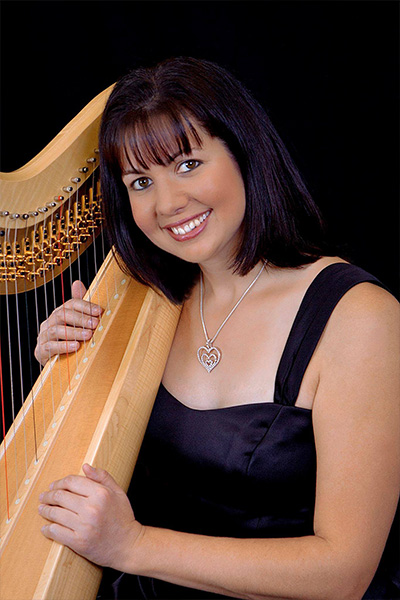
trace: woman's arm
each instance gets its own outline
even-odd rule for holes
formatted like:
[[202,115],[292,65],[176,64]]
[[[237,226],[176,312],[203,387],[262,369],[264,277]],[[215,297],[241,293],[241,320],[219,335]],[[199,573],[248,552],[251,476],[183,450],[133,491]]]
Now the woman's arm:
[[[126,524],[124,535],[119,537],[106,529],[101,534],[101,516],[92,556],[87,547],[85,556],[123,571],[160,578],[173,583],[238,597],[260,599],[359,600],[368,586],[378,565],[396,508],[400,484],[400,306],[390,295],[372,284],[366,283],[355,287],[346,294],[332,314],[313,359],[320,371],[320,379],[314,403],[313,415],[317,455],[317,482],[314,536],[284,539],[241,539],[219,538],[188,534],[150,527],[142,527],[133,519]],[[50,537],[68,545],[72,539],[63,537],[63,527],[44,532]],[[112,561],[107,549],[114,542]],[[104,548],[104,561],[98,548]],[[57,481],[56,488],[65,484]],[[46,502],[52,503],[46,493]]]

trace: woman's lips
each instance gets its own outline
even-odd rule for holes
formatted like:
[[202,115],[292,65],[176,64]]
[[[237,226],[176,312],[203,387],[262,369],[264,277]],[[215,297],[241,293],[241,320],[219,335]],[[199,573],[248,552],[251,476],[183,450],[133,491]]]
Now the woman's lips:
[[[208,210],[194,218],[190,220],[185,221],[179,225],[173,226],[174,232],[170,226],[166,228],[168,232],[174,240],[179,241],[184,241],[192,239],[198,235],[203,231],[206,226],[211,210]],[[189,231],[185,231],[185,227],[190,229]],[[179,230],[184,231],[184,233],[177,232]]]

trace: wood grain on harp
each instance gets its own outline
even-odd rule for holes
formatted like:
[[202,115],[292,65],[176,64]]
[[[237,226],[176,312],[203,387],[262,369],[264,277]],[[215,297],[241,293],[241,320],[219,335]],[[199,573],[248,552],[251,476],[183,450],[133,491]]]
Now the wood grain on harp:
[[[79,473],[84,462],[107,469],[121,486],[127,490],[179,317],[179,309],[160,295],[123,275],[110,252],[85,296],[105,308],[100,324],[89,344],[84,344],[73,357],[55,357],[47,363],[15,418],[0,450],[0,595],[3,600],[53,599],[62,600],[82,600],[95,598],[102,570],[66,548],[48,540],[40,533],[41,519],[37,511],[39,494],[54,480],[71,473]],[[55,278],[65,268],[71,264],[90,243],[101,225],[100,192],[95,169],[98,163],[95,152],[100,118],[111,87],[97,97],[34,159],[17,171],[0,175],[0,294],[22,295]]]

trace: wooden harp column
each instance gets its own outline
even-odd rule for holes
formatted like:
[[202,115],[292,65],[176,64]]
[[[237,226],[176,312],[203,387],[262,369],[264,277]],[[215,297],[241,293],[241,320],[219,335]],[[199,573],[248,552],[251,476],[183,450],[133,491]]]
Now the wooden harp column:
[[[91,341],[72,356],[54,357],[47,363],[23,404],[0,448],[0,599],[5,600],[91,600],[95,598],[101,577],[101,569],[67,548],[46,539],[39,531],[43,523],[37,512],[39,492],[48,489],[50,482],[71,473],[80,473],[83,462],[108,470],[126,491],[129,484],[178,321],[180,309],[152,290],[134,281],[121,271],[110,252],[97,274],[85,296],[106,309]],[[0,233],[0,290],[2,294],[21,294],[57,275],[86,248],[100,219],[100,189],[89,181],[96,166],[96,151],[99,122],[110,88],[97,97],[34,159],[17,171],[0,175]],[[40,427],[36,421],[43,414],[45,426]]]

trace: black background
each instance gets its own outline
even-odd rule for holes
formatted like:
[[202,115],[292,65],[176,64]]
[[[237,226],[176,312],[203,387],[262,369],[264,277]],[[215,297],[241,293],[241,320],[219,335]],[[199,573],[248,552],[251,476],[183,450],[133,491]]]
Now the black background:
[[[134,67],[151,65],[170,56],[188,55],[216,61],[231,71],[250,89],[266,109],[298,165],[333,234],[346,256],[381,280],[400,298],[399,251],[399,3],[395,1],[204,1],[37,1],[1,0],[1,22],[0,171],[13,171],[32,158],[96,95]],[[9,336],[14,365],[18,365],[21,346],[24,375],[23,393],[14,389],[15,397],[25,398],[38,374],[38,363],[30,358],[37,334],[35,308],[36,300],[25,299],[32,314],[20,336],[24,343],[18,343],[12,314],[8,319],[3,296],[0,301],[4,385],[6,397],[10,394],[9,372],[6,367]],[[39,300],[38,322],[46,318],[44,301]],[[5,199],[0,199],[0,210],[7,208]],[[6,307],[15,313],[13,302]],[[20,314],[25,311],[20,297]]]
[[[96,95],[134,67],[153,64],[166,57],[187,55],[213,60],[232,71],[254,94],[265,107],[304,176],[309,188],[337,239],[357,265],[376,275],[400,298],[399,263],[399,47],[398,41],[399,3],[395,1],[203,1],[36,1],[2,0],[0,4],[1,18],[1,41],[0,170],[13,171],[32,158]],[[14,364],[18,364],[18,349],[35,345],[36,331],[27,327],[20,345],[13,330]],[[35,361],[27,366],[23,386],[30,391],[39,366]],[[7,346],[7,317],[3,304],[0,324],[2,341]],[[9,395],[8,366],[3,352],[5,399]],[[6,199],[0,199],[0,210],[5,208]],[[6,412],[6,429],[12,416]]]
[[[0,109],[1,139],[0,170],[14,171],[31,159],[96,95],[134,67],[151,65],[170,56],[186,55],[213,60],[232,71],[254,94],[265,107],[301,170],[334,235],[354,262],[375,275],[400,298],[399,265],[399,112],[399,57],[398,39],[399,3],[395,1],[204,1],[36,1],[2,0],[0,4],[1,18],[1,102]],[[18,371],[21,350],[23,384],[15,377],[13,392],[19,406],[32,387],[40,369],[28,349],[34,348],[37,334],[34,300],[25,299],[31,313],[30,325],[26,322],[19,341],[13,326],[15,315],[8,317],[3,296],[0,303],[4,390],[6,401],[10,395],[9,356]],[[45,319],[44,301],[39,300],[39,322]],[[7,302],[7,309],[15,313],[17,303]],[[13,415],[6,411],[6,430]],[[0,202],[0,210],[7,208],[4,197]],[[19,298],[21,315],[25,298]]]
[[10,171],[20,167],[34,156],[96,95],[132,67],[152,64],[169,56],[190,55],[217,61],[243,81],[266,108],[302,172],[311,191],[339,242],[347,244],[347,250],[355,262],[377,276],[399,295],[398,184],[398,31],[399,3],[390,1],[204,1],[34,1],[2,0],[1,8],[1,171]]

